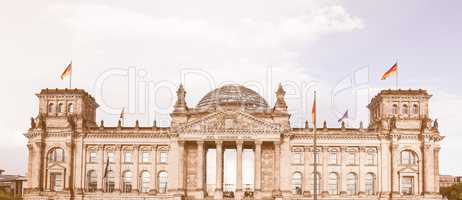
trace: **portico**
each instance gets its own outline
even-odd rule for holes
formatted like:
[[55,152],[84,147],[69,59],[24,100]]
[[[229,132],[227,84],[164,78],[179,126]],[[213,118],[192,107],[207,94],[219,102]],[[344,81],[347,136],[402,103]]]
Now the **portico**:
[[[184,141],[185,145],[190,146],[184,148],[189,152],[182,153],[188,158],[179,159],[185,161],[181,165],[187,166],[178,177],[180,178],[179,182],[186,182],[186,194],[194,196],[197,198],[212,197],[215,199],[223,199],[225,192],[228,196],[233,195],[235,199],[243,199],[245,191],[254,196],[259,196],[263,190],[269,194],[274,191],[276,193],[280,192],[279,185],[279,180],[276,178],[279,172],[279,153],[276,151],[280,149],[280,143],[273,141],[246,141],[242,140],[232,141],[216,140],[218,141]],[[270,161],[275,164],[269,169],[264,169],[274,171],[274,180],[270,180],[275,185],[271,188],[262,188],[262,148],[275,154]],[[224,179],[224,171],[226,163],[224,161],[224,151],[232,149],[235,153],[235,181],[231,188],[225,188]],[[246,188],[243,183],[243,173],[245,169],[243,167],[243,153],[244,149],[252,150],[254,161],[254,168],[251,173],[255,176],[252,184],[246,184]],[[215,178],[212,188],[207,188],[207,184],[206,180],[207,174],[207,151],[215,149]],[[181,180],[188,179],[195,176],[196,180]],[[191,156],[195,157],[196,161],[191,163],[193,159]]]

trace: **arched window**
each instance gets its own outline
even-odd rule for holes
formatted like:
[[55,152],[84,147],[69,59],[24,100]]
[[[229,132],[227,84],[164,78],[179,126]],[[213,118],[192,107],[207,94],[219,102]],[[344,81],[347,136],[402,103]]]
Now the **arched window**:
[[413,112],[412,110],[413,114],[417,115],[418,113],[419,115],[419,106],[416,104],[414,104],[413,107]]
[[115,179],[114,172],[111,170],[110,169],[107,173],[106,184],[106,192],[113,192],[115,187]]
[[130,193],[132,189],[132,172],[130,171],[125,171],[123,174],[123,182],[122,187],[123,185],[123,190],[122,192],[126,193]]
[[[316,173],[316,188],[317,194],[320,194],[320,181],[321,177],[320,179],[320,174],[318,173]],[[309,181],[310,185],[310,190],[313,195],[314,193],[314,173],[312,173]]]
[[392,113],[393,115],[397,115],[398,113],[398,107],[395,103],[392,108]]
[[73,103],[69,103],[68,106],[68,113],[73,113],[74,111],[74,107]]
[[64,104],[63,103],[59,103],[57,108],[57,112],[59,113],[64,112]]
[[402,114],[407,115],[409,114],[409,108],[407,104],[404,104],[402,107]]
[[55,107],[54,103],[49,103],[48,108],[48,113],[52,113],[55,112]]
[[376,163],[376,153],[374,152],[368,152],[367,157],[367,165],[375,165]]
[[144,170],[141,174],[141,184],[140,182],[141,188],[141,192],[146,193],[150,191],[150,176],[149,172],[145,171]]
[[162,193],[166,193],[167,186],[168,182],[168,176],[167,172],[163,171],[159,173],[159,178],[158,176],[159,184],[159,192]]
[[292,176],[292,188],[293,194],[301,195],[302,193],[302,173],[298,172],[294,172]]
[[55,148],[51,150],[48,155],[48,160],[51,162],[64,162],[64,150],[61,148]]
[[348,173],[346,177],[347,193],[349,195],[356,195],[357,193],[357,175],[354,173]]
[[97,189],[97,174],[95,170],[91,170],[87,172],[87,191],[90,192],[95,192]]
[[331,195],[337,195],[338,193],[338,177],[337,173],[330,173],[328,179],[328,193]]
[[368,173],[367,175],[366,173],[365,180],[365,191],[367,195],[374,195],[375,193],[375,175],[372,173]]
[[401,152],[401,164],[406,165],[412,165],[416,164],[417,161],[415,152],[414,152],[410,150],[405,150]]

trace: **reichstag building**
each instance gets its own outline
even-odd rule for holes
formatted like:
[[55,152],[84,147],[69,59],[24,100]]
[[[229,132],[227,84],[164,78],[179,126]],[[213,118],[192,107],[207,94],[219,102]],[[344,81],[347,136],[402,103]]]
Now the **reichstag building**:
[[[39,100],[38,116],[31,118],[31,126],[25,135],[28,140],[27,147],[29,152],[25,200],[132,200],[189,199],[193,200],[210,199],[263,199],[289,200],[313,199],[316,192],[318,199],[329,200],[349,199],[353,200],[366,199],[380,200],[399,199],[435,200],[441,198],[439,191],[439,160],[440,142],[443,138],[438,131],[438,122],[429,117],[429,100],[431,96],[426,90],[383,90],[374,97],[368,106],[370,113],[370,124],[352,128],[342,127],[332,128],[323,123],[316,129],[317,147],[313,146],[314,130],[311,126],[291,127],[284,89],[280,85],[276,92],[276,102],[269,103],[256,92],[241,85],[225,85],[206,94],[195,107],[189,107],[185,99],[186,91],[181,84],[177,91],[177,99],[171,114],[170,127],[140,126],[139,121],[126,127],[120,123],[114,127],[105,126],[104,121],[97,122],[96,115],[98,104],[92,96],[80,89],[43,89],[37,96]],[[234,183],[224,185],[226,164],[224,157],[225,151],[235,151]],[[214,152],[213,169],[207,166],[210,152]],[[215,174],[212,181],[206,178],[211,173]],[[317,171],[313,171],[315,160]],[[243,181],[251,177],[252,181]],[[252,166],[251,170],[244,166]]]

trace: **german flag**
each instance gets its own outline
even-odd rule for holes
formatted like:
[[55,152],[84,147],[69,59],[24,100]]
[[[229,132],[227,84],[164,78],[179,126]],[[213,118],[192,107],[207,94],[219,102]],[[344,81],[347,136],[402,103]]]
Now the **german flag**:
[[396,62],[388,71],[384,73],[381,79],[382,80],[384,80],[391,76],[393,76],[397,74],[398,69],[398,65]]
[[70,63],[66,68],[63,73],[62,73],[60,78],[63,80],[64,78],[71,75],[72,73],[72,60]]

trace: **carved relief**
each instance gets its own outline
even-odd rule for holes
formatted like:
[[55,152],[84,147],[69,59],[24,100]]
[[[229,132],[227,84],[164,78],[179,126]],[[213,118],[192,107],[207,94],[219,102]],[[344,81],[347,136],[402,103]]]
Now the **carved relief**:
[[197,177],[197,155],[198,157],[197,151],[197,147],[191,145],[187,147],[186,170],[186,188],[191,190],[196,188],[197,186],[197,179],[200,177]]
[[273,188],[273,181],[274,173],[273,175],[274,169],[273,171],[274,159],[274,153],[273,149],[269,148],[262,148],[262,171],[261,169],[262,175],[262,189],[265,190],[272,190]]
[[272,131],[280,131],[280,126],[264,121],[258,119],[250,115],[244,113],[230,112],[218,112],[205,117],[197,121],[187,124],[181,128],[181,132],[199,132],[203,133],[218,132],[226,132],[232,130],[247,131],[251,132]]

